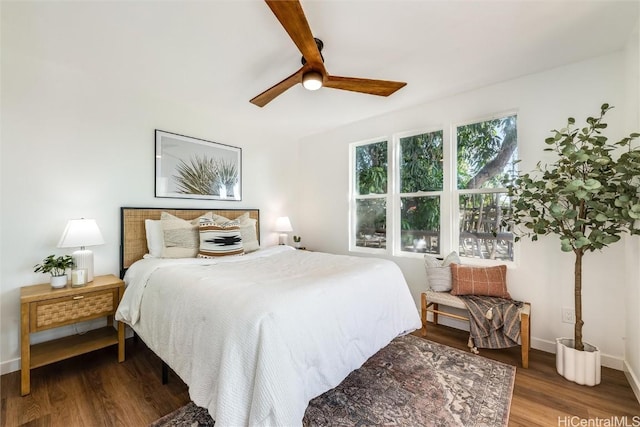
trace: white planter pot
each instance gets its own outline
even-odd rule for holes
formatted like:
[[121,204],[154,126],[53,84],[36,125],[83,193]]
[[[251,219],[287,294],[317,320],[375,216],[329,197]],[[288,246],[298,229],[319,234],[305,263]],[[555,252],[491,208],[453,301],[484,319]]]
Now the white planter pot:
[[583,341],[584,347],[584,351],[575,350],[574,340],[569,338],[556,338],[556,362],[557,372],[565,378],[578,384],[592,386],[599,384],[601,380],[601,356],[598,348]]
[[60,276],[51,276],[50,285],[51,283],[52,288],[62,288],[66,286],[67,284],[67,274]]

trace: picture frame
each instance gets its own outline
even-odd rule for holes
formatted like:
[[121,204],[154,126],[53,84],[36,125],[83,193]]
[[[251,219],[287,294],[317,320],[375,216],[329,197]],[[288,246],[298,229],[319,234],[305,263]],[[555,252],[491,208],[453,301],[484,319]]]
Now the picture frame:
[[242,152],[241,148],[155,129],[155,197],[162,198],[183,198],[213,200],[238,201],[242,200]]

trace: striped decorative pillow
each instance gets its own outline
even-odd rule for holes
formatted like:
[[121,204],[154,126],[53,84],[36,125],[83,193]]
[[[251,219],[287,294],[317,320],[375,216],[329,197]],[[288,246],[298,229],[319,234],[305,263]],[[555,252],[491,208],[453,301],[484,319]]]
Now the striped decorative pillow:
[[200,220],[199,229],[200,242],[198,258],[212,258],[231,255],[244,255],[244,251],[240,229],[239,221],[231,221],[221,224],[216,223],[212,220],[204,218]]

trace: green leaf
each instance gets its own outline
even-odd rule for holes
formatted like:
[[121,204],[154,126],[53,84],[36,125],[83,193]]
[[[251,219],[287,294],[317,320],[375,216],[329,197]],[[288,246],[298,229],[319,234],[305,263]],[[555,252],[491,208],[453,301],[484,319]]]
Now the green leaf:
[[588,194],[588,192],[586,190],[580,189],[574,193],[577,198],[580,199],[584,199]]
[[564,252],[570,252],[574,249],[573,248],[570,243],[567,239],[563,239],[562,241],[561,239],[561,250]]
[[616,235],[607,235],[609,236],[604,236],[602,240],[604,242],[602,243],[608,244],[616,242],[620,240],[620,236]]
[[566,186],[566,190],[572,192],[577,190],[581,188],[584,184],[585,183],[581,180],[577,179],[572,181]]
[[583,236],[579,238],[574,242],[574,246],[577,248],[581,248],[582,247],[590,244],[590,240],[587,238]]
[[600,182],[598,180],[592,179],[587,179],[584,183],[584,187],[585,189],[590,191],[598,189],[602,186]]
[[589,160],[589,156],[588,152],[584,149],[580,148],[575,154],[575,157],[581,161],[583,162]]
[[560,213],[563,211],[563,207],[560,205],[556,203],[552,203],[550,207],[550,211],[554,213]]

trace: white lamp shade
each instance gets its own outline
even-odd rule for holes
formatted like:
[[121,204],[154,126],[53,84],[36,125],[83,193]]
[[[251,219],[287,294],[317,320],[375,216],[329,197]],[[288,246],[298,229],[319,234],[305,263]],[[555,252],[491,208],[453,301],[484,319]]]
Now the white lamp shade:
[[93,219],[74,219],[69,220],[57,246],[60,248],[79,247],[94,246],[104,244],[104,240],[95,220]]
[[69,220],[58,244],[58,248],[81,247],[72,254],[76,269],[87,269],[87,274],[86,278],[90,283],[94,279],[94,270],[93,251],[84,248],[87,246],[92,246],[104,244],[104,240],[95,219],[77,219]]
[[284,216],[286,217],[281,217],[277,218],[275,226],[275,231],[284,233],[293,231],[289,217]]

